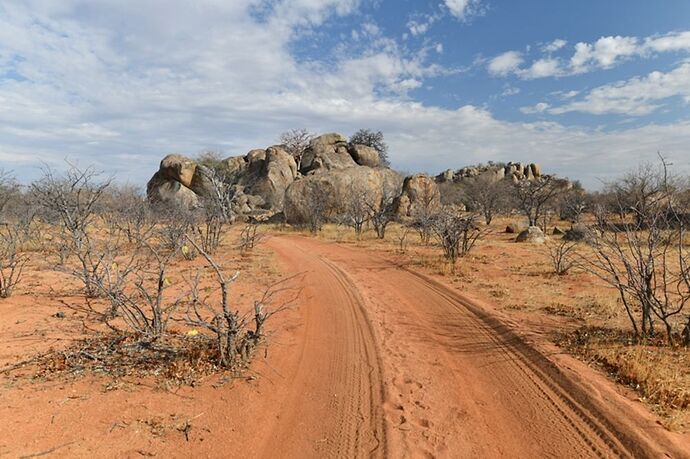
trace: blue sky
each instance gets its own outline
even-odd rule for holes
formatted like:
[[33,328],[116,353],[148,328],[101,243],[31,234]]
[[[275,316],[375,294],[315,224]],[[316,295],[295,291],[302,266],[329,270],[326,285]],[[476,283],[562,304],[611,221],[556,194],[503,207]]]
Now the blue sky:
[[487,160],[540,162],[545,170],[578,179],[590,187],[662,152],[680,173],[690,172],[690,1],[571,1],[541,0],[209,0],[193,2],[156,0],[18,0],[0,3],[0,165],[26,181],[37,177],[41,164],[63,167],[65,159],[94,166],[127,182],[144,185],[165,153],[176,152],[192,155],[209,148],[230,156],[275,143],[282,131],[302,126],[314,132],[338,131],[348,135],[362,126],[384,131],[394,166],[402,170],[436,172]]

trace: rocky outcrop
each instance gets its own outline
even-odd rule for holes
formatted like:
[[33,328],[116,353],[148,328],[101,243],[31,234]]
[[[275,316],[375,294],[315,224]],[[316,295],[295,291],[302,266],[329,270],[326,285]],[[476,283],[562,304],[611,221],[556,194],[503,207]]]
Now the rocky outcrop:
[[381,166],[379,153],[374,148],[364,145],[354,144],[349,146],[348,149],[350,154],[353,159],[358,165],[370,167],[377,167]]
[[349,152],[347,140],[343,135],[332,133],[320,136],[313,139],[303,154],[299,172],[304,175],[318,171],[329,170],[342,169],[356,166],[357,164]]
[[394,206],[399,217],[413,217],[418,210],[425,209],[431,211],[438,210],[441,205],[441,199],[439,189],[433,178],[425,174],[415,174],[404,179],[401,195],[396,200]]
[[532,180],[542,176],[541,168],[537,163],[525,164],[518,162],[510,162],[506,164],[500,163],[490,163],[486,165],[469,166],[456,170],[449,169],[436,176],[436,181],[440,183],[450,182],[459,183],[465,180],[481,176],[487,176],[497,181],[505,179],[511,180],[515,183],[525,180]]
[[363,193],[366,200],[374,205],[379,205],[385,190],[400,190],[402,180],[399,174],[387,168],[372,168],[363,165],[314,173],[300,178],[290,185],[285,193],[284,210],[286,221],[294,224],[305,223],[314,211],[320,212],[327,217],[334,218],[345,213],[349,202],[353,197],[353,189],[358,193]]
[[[400,177],[389,169],[380,166],[379,156],[376,150],[364,145],[349,144],[343,135],[331,133],[314,138],[303,154],[299,171],[294,159],[283,146],[277,145],[262,149],[255,149],[242,156],[229,157],[221,161],[219,175],[231,186],[234,213],[250,215],[272,215],[283,211],[286,192],[297,179],[301,184],[297,187],[318,187],[321,194],[329,195],[335,212],[338,208],[337,200],[348,196],[344,189],[354,182],[374,199],[380,195],[380,187],[389,186],[396,181],[396,194],[400,189]],[[190,159],[181,155],[167,155],[161,162],[159,170],[148,183],[148,194],[150,201],[163,202],[176,202],[195,207],[202,198],[213,193],[212,171]],[[292,210],[301,208],[298,197],[293,193]],[[300,211],[293,211],[292,215],[299,215]],[[318,175],[318,179],[306,179]]]
[[149,181],[147,185],[147,194],[149,201],[155,204],[167,204],[189,208],[193,208],[197,206],[199,201],[197,194],[176,180],[168,178],[158,170]]

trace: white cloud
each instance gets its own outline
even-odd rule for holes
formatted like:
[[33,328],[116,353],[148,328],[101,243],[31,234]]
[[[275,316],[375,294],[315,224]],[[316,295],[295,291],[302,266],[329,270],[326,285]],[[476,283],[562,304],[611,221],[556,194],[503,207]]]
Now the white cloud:
[[576,111],[597,114],[615,113],[636,116],[649,114],[659,108],[659,101],[672,97],[683,97],[686,102],[690,102],[690,63],[686,63],[667,73],[655,71],[642,78],[637,77],[632,79],[598,87],[592,90],[581,100],[570,102],[569,104],[551,109],[550,113],[559,114]]
[[507,84],[508,85],[504,85],[504,89],[502,93],[501,92],[501,96],[506,97],[507,97],[519,94],[521,92],[520,88],[515,87]]
[[518,71],[517,67],[508,71],[492,74],[504,76],[514,73],[523,78],[529,79],[559,76],[565,76],[590,72],[597,69],[608,69],[634,57],[649,57],[658,53],[683,51],[690,52],[690,31],[670,33],[662,36],[654,36],[641,39],[637,37],[623,36],[608,36],[602,37],[592,43],[578,42],[573,47],[574,51],[570,58],[553,57],[555,53],[563,49],[568,44],[565,40],[557,39],[541,47],[541,51],[546,55],[535,60],[528,69]]
[[555,40],[545,45],[542,49],[544,52],[551,53],[555,52],[559,50],[564,47],[567,43],[567,41],[562,39],[555,39]]
[[544,102],[540,102],[533,106],[529,106],[523,107],[520,108],[520,111],[525,114],[535,114],[542,113],[547,110],[550,106],[549,104]]
[[442,54],[444,52],[444,48],[442,43],[437,43],[435,46],[435,50],[438,54]]
[[558,76],[563,73],[560,67],[560,63],[557,59],[547,58],[541,59],[534,62],[531,67],[523,71],[518,72],[521,77],[527,79],[545,78],[546,77]]
[[587,71],[589,65],[595,65],[600,68],[610,68],[620,60],[634,55],[639,54],[638,39],[634,37],[608,36],[610,37],[602,37],[593,44],[581,43],[577,43],[575,47],[576,51],[571,60],[571,65],[575,73]]
[[466,20],[471,16],[477,14],[481,14],[482,10],[480,3],[480,0],[444,0],[445,5],[454,17],[460,20]]
[[687,32],[674,33],[663,36],[649,37],[645,40],[644,49],[646,50],[658,52],[666,52],[686,50],[690,50],[690,31],[685,31]]
[[[680,167],[688,167],[687,147],[690,143],[690,122],[656,125],[607,132],[546,122],[521,123],[497,120],[488,110],[467,104],[455,109],[428,106],[405,97],[407,92],[417,87],[440,69],[426,64],[423,53],[408,52],[379,33],[359,31],[355,49],[348,45],[321,60],[298,60],[290,53],[291,45],[311,28],[352,10],[356,2],[297,0],[268,3],[260,0],[181,2],[170,8],[168,1],[139,2],[116,0],[85,4],[80,0],[43,1],[30,11],[14,1],[0,5],[0,74],[15,74],[22,77],[0,79],[0,161],[26,179],[36,175],[41,161],[59,165],[66,156],[83,164],[92,164],[121,180],[144,186],[163,155],[175,151],[191,155],[209,147],[229,155],[272,144],[284,130],[303,126],[315,132],[339,131],[347,135],[364,126],[384,131],[395,167],[433,172],[486,160],[540,162],[545,170],[584,179],[585,184],[596,185],[597,177],[619,172],[620,164],[654,157],[661,150]],[[519,52],[516,59],[496,68],[514,71],[522,64]]]
[[490,59],[487,69],[492,75],[501,76],[505,76],[518,70],[520,66],[524,61],[520,52],[514,51],[509,51]]

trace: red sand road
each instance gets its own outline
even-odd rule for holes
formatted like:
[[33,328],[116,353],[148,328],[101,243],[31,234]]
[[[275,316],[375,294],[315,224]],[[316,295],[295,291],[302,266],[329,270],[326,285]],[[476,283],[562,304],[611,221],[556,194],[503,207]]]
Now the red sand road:
[[[394,458],[531,457],[690,457],[690,436],[666,432],[641,403],[629,400],[623,391],[597,372],[563,353],[525,326],[493,312],[490,304],[479,304],[447,286],[359,248],[295,236],[273,236],[266,242],[285,274],[303,272],[301,298],[291,309],[272,319],[268,356],[258,354],[247,377],[219,385],[216,377],[169,392],[154,387],[155,381],[124,381],[121,389],[110,390],[111,379],[91,375],[75,381],[24,382],[0,375],[0,457],[181,457],[263,457],[267,458],[388,457]],[[63,343],[70,321],[54,318],[55,306],[24,294],[1,304],[0,367],[47,346]],[[233,290],[233,299],[256,297],[239,283]]]
[[290,270],[306,272],[307,332],[303,359],[284,412],[291,422],[281,422],[269,439],[269,450],[283,452],[286,456],[479,457],[690,457],[689,437],[667,433],[642,407],[623,398],[591,369],[561,356],[570,369],[561,368],[484,308],[438,282],[356,248],[297,237],[273,237],[269,243]]

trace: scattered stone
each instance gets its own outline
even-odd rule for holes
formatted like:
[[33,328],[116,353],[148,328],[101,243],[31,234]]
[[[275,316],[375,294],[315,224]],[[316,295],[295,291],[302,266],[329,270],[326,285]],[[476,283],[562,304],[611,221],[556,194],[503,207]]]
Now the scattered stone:
[[568,241],[582,241],[586,239],[588,230],[586,226],[582,224],[577,224],[572,226],[569,230],[566,231],[563,238]]
[[542,244],[546,242],[546,237],[540,227],[535,226],[531,226],[523,231],[519,233],[516,239],[516,242],[524,242],[538,244]]

